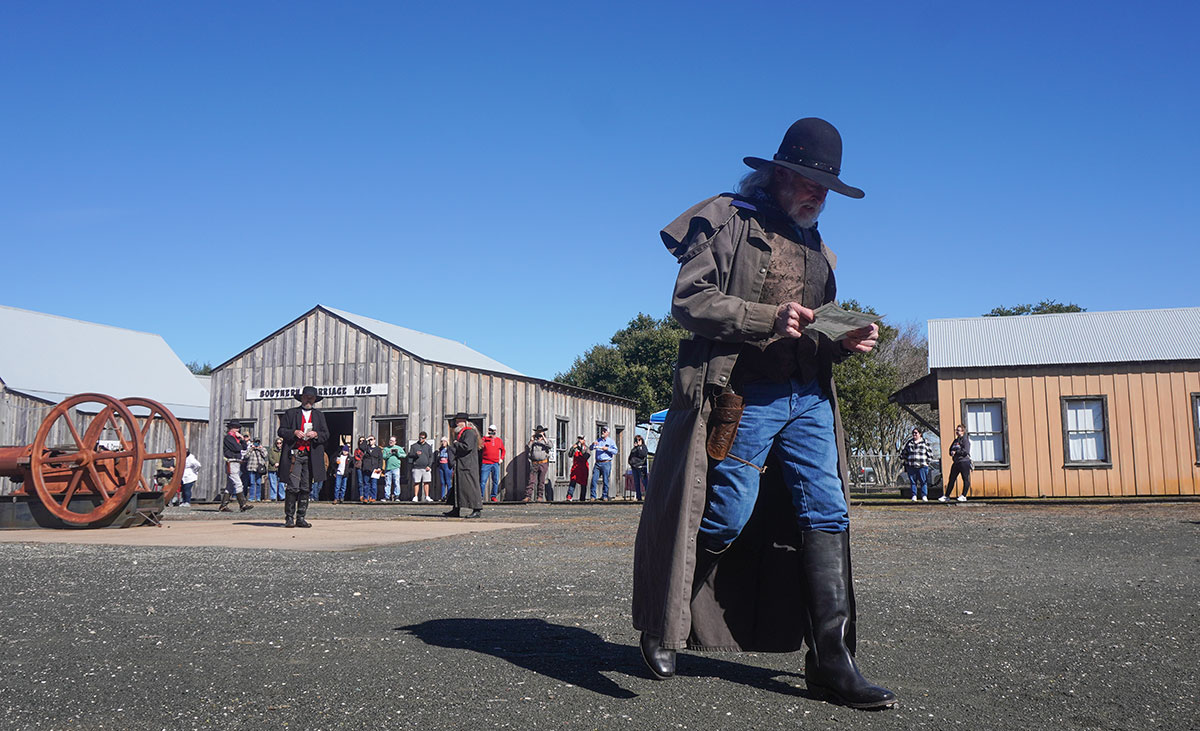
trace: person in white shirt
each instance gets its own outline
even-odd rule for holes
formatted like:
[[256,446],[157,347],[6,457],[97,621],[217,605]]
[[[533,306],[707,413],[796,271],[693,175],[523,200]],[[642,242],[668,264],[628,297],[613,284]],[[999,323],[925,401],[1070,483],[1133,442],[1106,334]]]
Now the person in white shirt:
[[183,475],[181,485],[182,500],[181,507],[190,507],[191,494],[194,486],[198,479],[198,472],[202,466],[199,460],[187,449]]

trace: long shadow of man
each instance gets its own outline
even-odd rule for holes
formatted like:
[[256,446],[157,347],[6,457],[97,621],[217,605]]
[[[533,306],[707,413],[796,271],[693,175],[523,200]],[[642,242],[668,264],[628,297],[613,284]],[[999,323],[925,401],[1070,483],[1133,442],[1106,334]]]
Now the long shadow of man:
[[[395,629],[408,632],[429,645],[477,652],[494,656],[536,673],[617,699],[630,699],[638,696],[602,673],[613,672],[639,678],[647,678],[637,645],[622,645],[608,642],[589,630],[552,624],[537,618],[505,619],[450,618],[433,620]],[[783,674],[799,678],[798,674],[740,664],[699,655],[689,655],[678,671],[680,676],[716,677],[767,690],[799,696],[808,694],[775,677]]]

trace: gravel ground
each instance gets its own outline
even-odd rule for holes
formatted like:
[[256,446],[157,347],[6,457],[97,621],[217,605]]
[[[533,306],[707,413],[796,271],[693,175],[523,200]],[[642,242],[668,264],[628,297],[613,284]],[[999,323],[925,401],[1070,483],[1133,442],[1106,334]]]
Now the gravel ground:
[[[485,518],[539,525],[351,552],[329,552],[0,544],[0,566],[7,583],[0,726],[13,729],[366,728],[515,728],[1194,729],[1200,726],[1197,680],[1200,504],[1027,506],[972,504],[864,507],[854,510],[854,543],[861,639],[859,658],[868,677],[897,691],[902,706],[882,713],[855,711],[808,699],[797,655],[680,653],[678,678],[656,683],[644,671],[629,620],[632,544],[639,512],[636,505],[488,506]],[[437,506],[315,506],[309,517],[430,519]],[[172,520],[229,520],[209,507],[168,511]],[[272,507],[252,512],[255,519],[280,512]]]

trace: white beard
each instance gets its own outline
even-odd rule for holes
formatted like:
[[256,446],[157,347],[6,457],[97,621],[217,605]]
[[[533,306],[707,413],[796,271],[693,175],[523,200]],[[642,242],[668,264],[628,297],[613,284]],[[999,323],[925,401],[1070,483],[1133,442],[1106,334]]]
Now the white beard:
[[793,203],[788,206],[786,212],[796,226],[805,229],[810,228],[815,225],[825,206],[823,201],[819,208],[815,211],[811,211],[807,207]]

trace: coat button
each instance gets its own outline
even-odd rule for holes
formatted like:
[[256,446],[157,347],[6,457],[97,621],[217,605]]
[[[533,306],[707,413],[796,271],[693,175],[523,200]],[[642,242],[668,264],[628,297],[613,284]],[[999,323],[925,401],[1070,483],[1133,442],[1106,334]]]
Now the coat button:
[[764,267],[765,268],[760,268],[760,273],[761,273],[765,274],[767,271],[768,270]]

